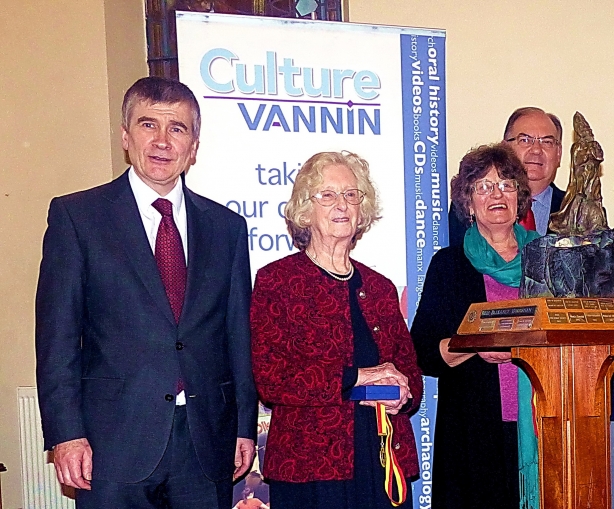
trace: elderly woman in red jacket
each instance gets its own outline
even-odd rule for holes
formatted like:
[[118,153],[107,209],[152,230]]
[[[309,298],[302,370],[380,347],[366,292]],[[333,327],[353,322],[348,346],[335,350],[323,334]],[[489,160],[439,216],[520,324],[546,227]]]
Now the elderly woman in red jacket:
[[[400,387],[400,399],[380,401],[390,418],[394,429],[392,447],[404,476],[410,479],[418,474],[416,450],[408,413],[418,406],[422,391],[422,380],[409,332],[400,312],[397,291],[392,281],[348,256],[357,241],[379,217],[379,206],[366,161],[351,153],[324,152],[314,155],[303,166],[297,175],[291,198],[285,209],[286,221],[298,252],[258,270],[251,308],[253,367],[260,399],[273,409],[263,472],[270,484],[271,505],[275,509],[301,508],[352,509],[391,508],[384,486],[384,470],[380,464],[380,442],[376,421],[376,401],[349,401],[349,394],[356,385],[395,385]],[[408,499],[401,507],[412,507]]]

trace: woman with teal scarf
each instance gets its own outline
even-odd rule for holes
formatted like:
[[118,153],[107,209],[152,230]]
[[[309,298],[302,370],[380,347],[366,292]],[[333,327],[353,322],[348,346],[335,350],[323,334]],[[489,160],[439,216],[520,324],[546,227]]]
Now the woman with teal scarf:
[[438,377],[438,399],[431,507],[437,509],[538,509],[539,503],[536,438],[533,427],[530,383],[524,372],[511,363],[511,353],[505,350],[474,353],[455,353],[448,350],[449,339],[456,331],[470,304],[476,302],[517,299],[521,275],[520,252],[527,243],[540,236],[535,232],[526,230],[516,222],[531,209],[531,197],[526,173],[521,162],[510,148],[503,144],[475,148],[462,159],[458,175],[452,179],[452,199],[461,219],[469,225],[463,246],[444,248],[435,254],[428,269],[419,306],[411,330],[420,366],[426,375]]

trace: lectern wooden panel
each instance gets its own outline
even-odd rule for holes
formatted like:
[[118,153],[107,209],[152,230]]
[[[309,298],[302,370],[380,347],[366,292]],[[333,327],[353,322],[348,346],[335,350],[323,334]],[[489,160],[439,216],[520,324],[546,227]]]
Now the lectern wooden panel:
[[614,299],[523,299],[472,305],[457,333],[449,343],[450,350],[490,350],[500,348],[510,348],[515,363],[524,366],[536,393],[536,415],[538,435],[541,509],[611,509],[609,412],[610,408],[609,379],[614,351]]

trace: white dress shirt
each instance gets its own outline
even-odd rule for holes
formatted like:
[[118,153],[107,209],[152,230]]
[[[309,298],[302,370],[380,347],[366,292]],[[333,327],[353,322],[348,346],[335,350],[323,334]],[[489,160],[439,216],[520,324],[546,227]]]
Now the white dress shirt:
[[[155,245],[158,228],[162,218],[161,214],[151,204],[161,197],[172,202],[173,218],[177,226],[182,241],[184,254],[186,259],[186,267],[188,262],[187,257],[187,218],[183,191],[181,179],[179,178],[175,186],[166,196],[162,197],[155,191],[146,184],[141,179],[136,173],[133,167],[131,167],[128,174],[130,186],[135,197],[140,215],[152,251],[155,255]],[[176,396],[176,405],[186,405],[186,400],[185,392],[183,391]]]

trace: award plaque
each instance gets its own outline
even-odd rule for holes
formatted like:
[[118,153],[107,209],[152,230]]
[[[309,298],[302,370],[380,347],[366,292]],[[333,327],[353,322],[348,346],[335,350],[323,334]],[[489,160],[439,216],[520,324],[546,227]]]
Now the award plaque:
[[485,334],[499,332],[519,332],[553,330],[614,330],[614,299],[610,298],[530,298],[526,299],[472,304],[466,314],[458,330],[458,335],[479,334]]
[[450,352],[509,350],[515,363],[523,367],[534,389],[534,416],[538,439],[540,487],[540,508],[545,509],[612,509],[610,497],[610,383],[614,353],[614,298],[559,298],[541,297],[516,300],[471,304],[457,333],[449,340],[448,347]]

